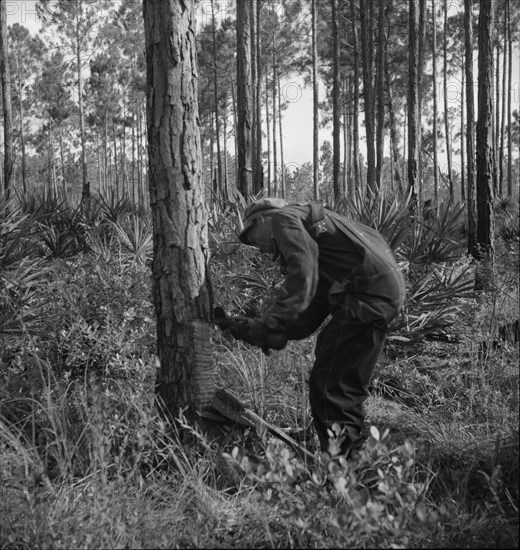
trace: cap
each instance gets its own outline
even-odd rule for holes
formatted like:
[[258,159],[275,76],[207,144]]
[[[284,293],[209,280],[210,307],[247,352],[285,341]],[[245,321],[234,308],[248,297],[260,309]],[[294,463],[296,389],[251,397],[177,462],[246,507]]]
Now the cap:
[[277,210],[288,204],[284,199],[278,198],[264,198],[253,202],[246,207],[243,217],[243,228],[239,236],[240,241],[245,244],[249,244],[247,238],[247,233],[254,223],[254,221],[260,214],[265,214],[269,211]]

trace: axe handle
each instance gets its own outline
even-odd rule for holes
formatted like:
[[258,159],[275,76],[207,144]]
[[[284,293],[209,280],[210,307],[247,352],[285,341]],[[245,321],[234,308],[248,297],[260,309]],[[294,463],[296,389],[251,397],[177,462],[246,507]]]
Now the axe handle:
[[252,411],[248,409],[244,409],[243,416],[252,423],[259,432],[268,431],[273,435],[285,443],[289,445],[299,454],[313,460],[315,459],[314,455],[302,446],[295,440],[289,436],[282,430],[269,423]]
[[301,456],[314,460],[315,456],[302,446],[282,430],[267,422],[258,415],[249,409],[242,403],[230,392],[224,389],[218,389],[214,396],[212,407],[227,418],[239,424],[255,428],[260,434],[267,431],[279,439],[293,448]]

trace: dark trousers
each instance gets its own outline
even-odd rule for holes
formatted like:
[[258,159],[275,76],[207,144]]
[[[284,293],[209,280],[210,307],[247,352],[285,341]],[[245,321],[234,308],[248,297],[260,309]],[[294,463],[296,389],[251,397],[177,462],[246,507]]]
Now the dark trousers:
[[383,348],[386,330],[386,326],[378,327],[353,320],[342,320],[333,317],[320,333],[317,338],[315,362],[310,375],[309,388],[310,405],[315,427],[317,431],[322,451],[328,451],[329,436],[326,430],[336,423],[345,429],[345,439],[341,446],[341,454],[347,454],[351,450],[361,446],[363,441],[362,432],[364,425],[365,414],[363,404],[368,396],[368,386],[376,364]]

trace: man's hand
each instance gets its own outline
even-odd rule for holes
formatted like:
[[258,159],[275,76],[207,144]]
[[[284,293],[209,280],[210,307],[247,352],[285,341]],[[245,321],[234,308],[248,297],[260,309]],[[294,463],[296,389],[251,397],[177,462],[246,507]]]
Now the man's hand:
[[228,316],[221,306],[217,306],[214,310],[214,321],[223,331],[227,331],[235,338],[261,348],[264,353],[269,354],[269,349],[274,349],[279,350],[284,348],[287,342],[287,338],[284,330],[276,331],[270,330],[267,325],[258,319],[254,319],[243,316]]

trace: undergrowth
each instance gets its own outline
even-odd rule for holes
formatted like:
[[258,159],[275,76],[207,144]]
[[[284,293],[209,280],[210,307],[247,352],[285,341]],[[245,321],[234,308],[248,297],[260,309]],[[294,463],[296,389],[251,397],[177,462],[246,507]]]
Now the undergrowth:
[[[1,205],[0,234],[0,310],[2,317],[0,364],[0,546],[7,548],[331,547],[483,547],[518,547],[518,343],[508,325],[518,318],[518,236],[514,234],[514,215],[507,209],[496,246],[498,261],[488,267],[491,284],[478,294],[470,290],[476,266],[462,254],[459,207],[445,208],[433,236],[417,226],[408,234],[408,208],[397,202],[358,205],[358,214],[376,221],[394,240],[407,281],[408,299],[403,315],[393,326],[372,383],[367,408],[367,442],[358,456],[348,462],[334,455],[341,433],[335,428],[330,434],[329,453],[320,453],[308,406],[307,386],[314,353],[315,335],[268,356],[215,330],[211,332],[218,385],[232,390],[252,409],[305,445],[315,459],[303,459],[268,434],[221,424],[216,433],[178,412],[176,424],[166,421],[153,397],[156,369],[155,326],[150,287],[151,228],[146,219],[135,214],[127,202],[101,199],[86,213],[61,205],[40,200],[25,200],[18,208]],[[277,266],[236,241],[241,206],[214,210],[211,219],[211,270],[216,303],[235,313],[260,314],[281,279]]]

